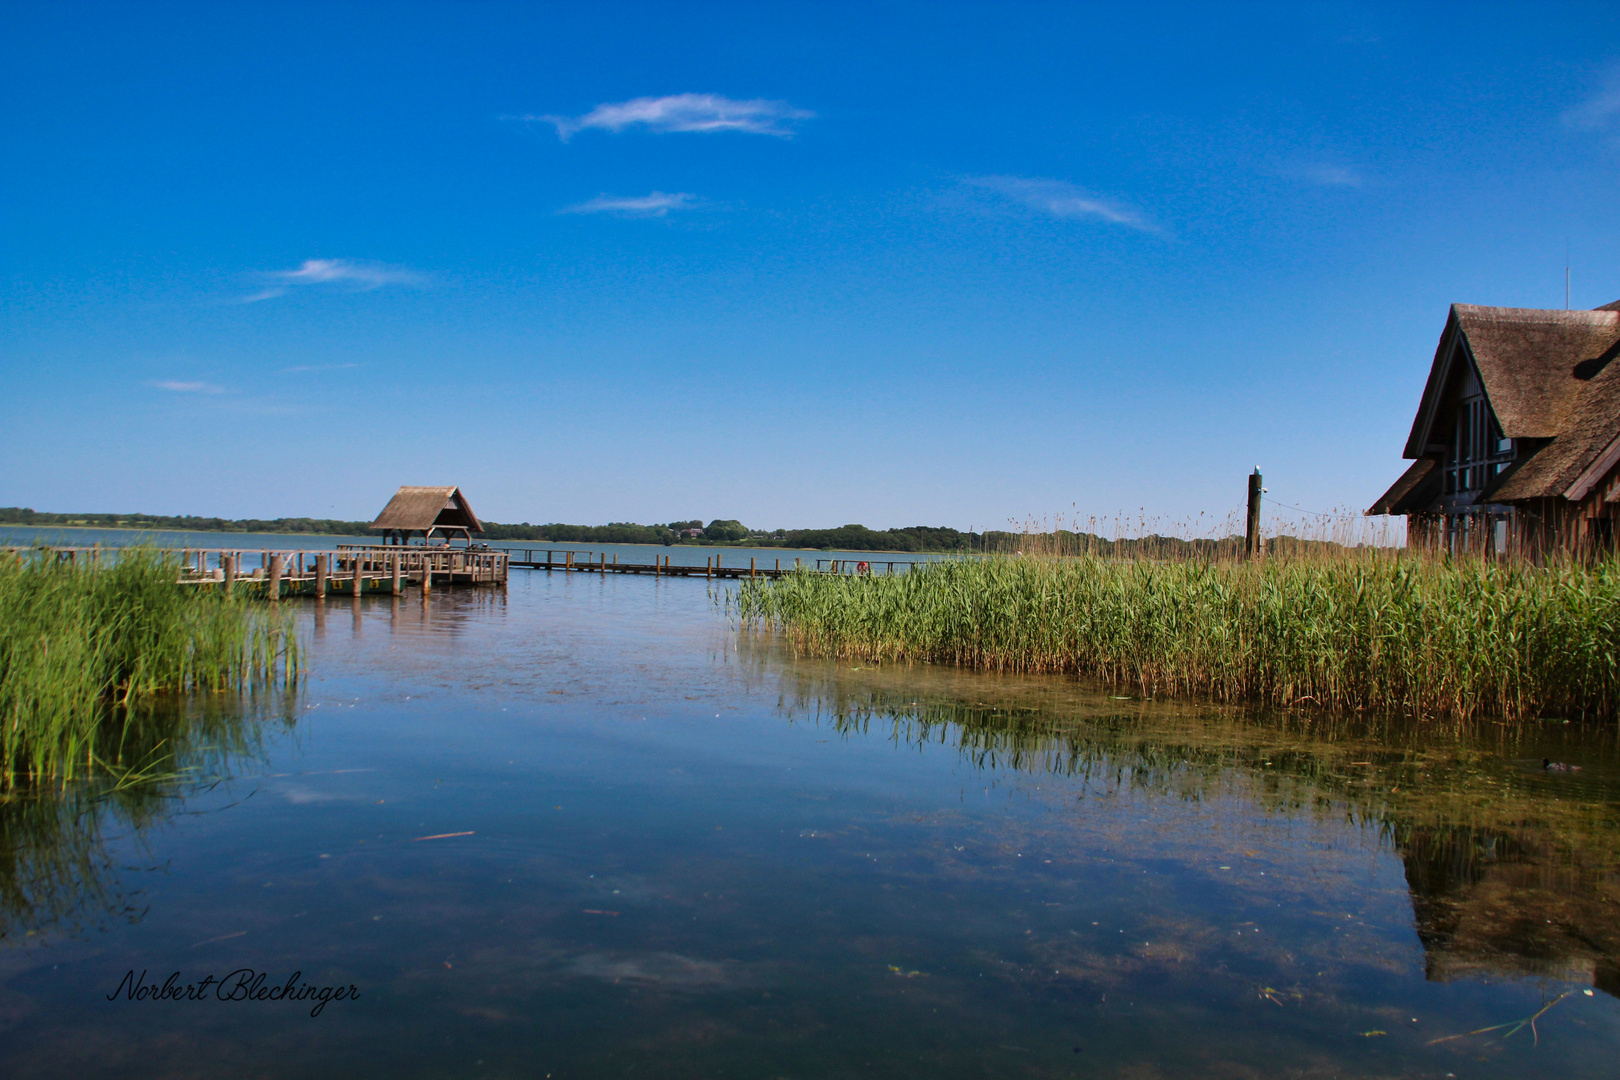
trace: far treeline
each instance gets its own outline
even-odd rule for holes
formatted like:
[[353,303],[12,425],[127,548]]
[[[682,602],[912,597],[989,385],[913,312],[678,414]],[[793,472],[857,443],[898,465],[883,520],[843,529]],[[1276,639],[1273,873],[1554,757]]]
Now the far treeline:
[[[837,528],[763,531],[749,528],[732,519],[717,519],[705,524],[697,519],[659,524],[612,523],[598,526],[559,524],[505,524],[483,521],[486,541],[564,543],[734,546],[884,552],[1010,552],[1035,548],[1046,554],[1148,555],[1154,557],[1205,557],[1233,553],[1242,545],[1242,538],[1190,539],[1154,535],[1116,540],[1064,530],[1039,534],[1005,531],[965,532],[949,527],[914,526],[877,531],[854,523]],[[250,519],[103,513],[44,513],[24,508],[0,507],[0,525],[57,526],[208,532],[364,536],[370,522],[306,518]],[[1286,545],[1319,546],[1317,542],[1281,537],[1267,542],[1271,548]]]

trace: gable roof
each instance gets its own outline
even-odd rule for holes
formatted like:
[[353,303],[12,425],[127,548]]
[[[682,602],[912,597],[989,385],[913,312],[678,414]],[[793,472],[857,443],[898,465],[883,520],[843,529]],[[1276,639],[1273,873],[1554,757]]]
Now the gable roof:
[[472,532],[483,533],[482,527],[465,498],[456,486],[401,486],[370,527],[374,530],[426,531],[434,527],[465,528]]
[[1504,436],[1511,438],[1552,438],[1561,432],[1590,372],[1582,369],[1601,368],[1620,345],[1620,303],[1604,309],[1577,311],[1506,308],[1459,304],[1452,305],[1403,457],[1418,458],[1424,453],[1445,392],[1459,363],[1471,363]]

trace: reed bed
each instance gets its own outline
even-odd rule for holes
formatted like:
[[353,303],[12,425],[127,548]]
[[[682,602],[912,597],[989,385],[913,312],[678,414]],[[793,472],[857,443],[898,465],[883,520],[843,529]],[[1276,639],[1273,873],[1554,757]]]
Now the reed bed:
[[729,600],[744,625],[780,628],[800,654],[874,661],[922,661],[1004,672],[1076,674],[1148,696],[1174,695],[1282,706],[1304,705],[1465,721],[1490,717],[1514,720],[1549,715],[1613,720],[1620,702],[1620,564],[1536,566],[1480,560],[1447,560],[1391,550],[1362,549],[1324,557],[1259,561],[1112,559],[1100,557],[1002,557],[937,562],[896,576],[841,576],[798,573],[773,581],[748,580]]
[[146,743],[148,733],[135,733],[131,719],[145,701],[162,692],[268,686],[297,678],[299,647],[289,617],[239,597],[177,584],[179,563],[157,551],[127,549],[97,566],[60,562],[43,551],[0,556],[0,789],[51,780],[66,782],[98,767],[124,764],[125,743]]

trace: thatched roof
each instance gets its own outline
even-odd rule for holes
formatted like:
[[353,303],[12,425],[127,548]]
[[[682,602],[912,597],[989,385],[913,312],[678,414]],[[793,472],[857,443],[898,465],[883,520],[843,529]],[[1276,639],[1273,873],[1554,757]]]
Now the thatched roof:
[[1429,457],[1415,461],[1366,513],[1377,515],[1412,513],[1431,502],[1438,492],[1440,475],[1437,462]]
[[1611,363],[1620,355],[1620,300],[1589,312],[1452,305],[1403,456],[1417,461],[1368,513],[1410,513],[1431,501],[1438,476],[1422,462],[1438,460],[1445,450],[1435,436],[1441,410],[1458,382],[1476,377],[1504,437],[1542,443],[1480,498],[1495,503],[1554,496],[1578,498],[1600,477],[1584,475],[1603,462],[1620,437],[1620,364]]
[[1431,432],[1448,386],[1469,365],[1476,373],[1505,438],[1551,438],[1561,434],[1593,368],[1602,366],[1620,343],[1620,310],[1573,311],[1503,308],[1457,304],[1452,307],[1404,454],[1408,458],[1422,457],[1429,448]]
[[[1583,473],[1600,460],[1620,436],[1620,363],[1608,363],[1585,383],[1559,434],[1487,493],[1487,501],[1508,502],[1531,498],[1555,496],[1577,499],[1584,497],[1586,490],[1574,490]],[[1606,473],[1616,462],[1611,461],[1601,472]]]
[[466,528],[471,532],[482,533],[482,528],[466,499],[456,486],[401,486],[370,527],[374,530],[426,531],[433,527]]

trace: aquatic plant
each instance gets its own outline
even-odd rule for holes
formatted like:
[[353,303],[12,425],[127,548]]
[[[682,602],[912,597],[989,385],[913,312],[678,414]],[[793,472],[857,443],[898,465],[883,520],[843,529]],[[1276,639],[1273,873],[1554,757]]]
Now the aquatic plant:
[[801,654],[880,661],[921,661],[997,671],[1074,673],[1139,693],[1384,712],[1462,720],[1488,716],[1514,719],[1546,715],[1615,718],[1620,700],[1620,563],[1544,565],[1427,557],[1400,551],[1362,549],[1322,557],[1258,561],[1113,559],[1101,557],[1001,557],[933,563],[896,576],[793,574],[776,581],[749,580],[729,599],[744,624],[780,628]]
[[179,585],[179,563],[168,555],[146,549],[126,549],[99,561],[66,562],[45,551],[0,553],[0,787],[47,780],[68,781],[100,765],[136,768],[125,749],[153,741],[135,728],[141,722],[139,706],[161,692],[267,686],[297,677],[298,643],[289,618],[281,612],[214,588]]

